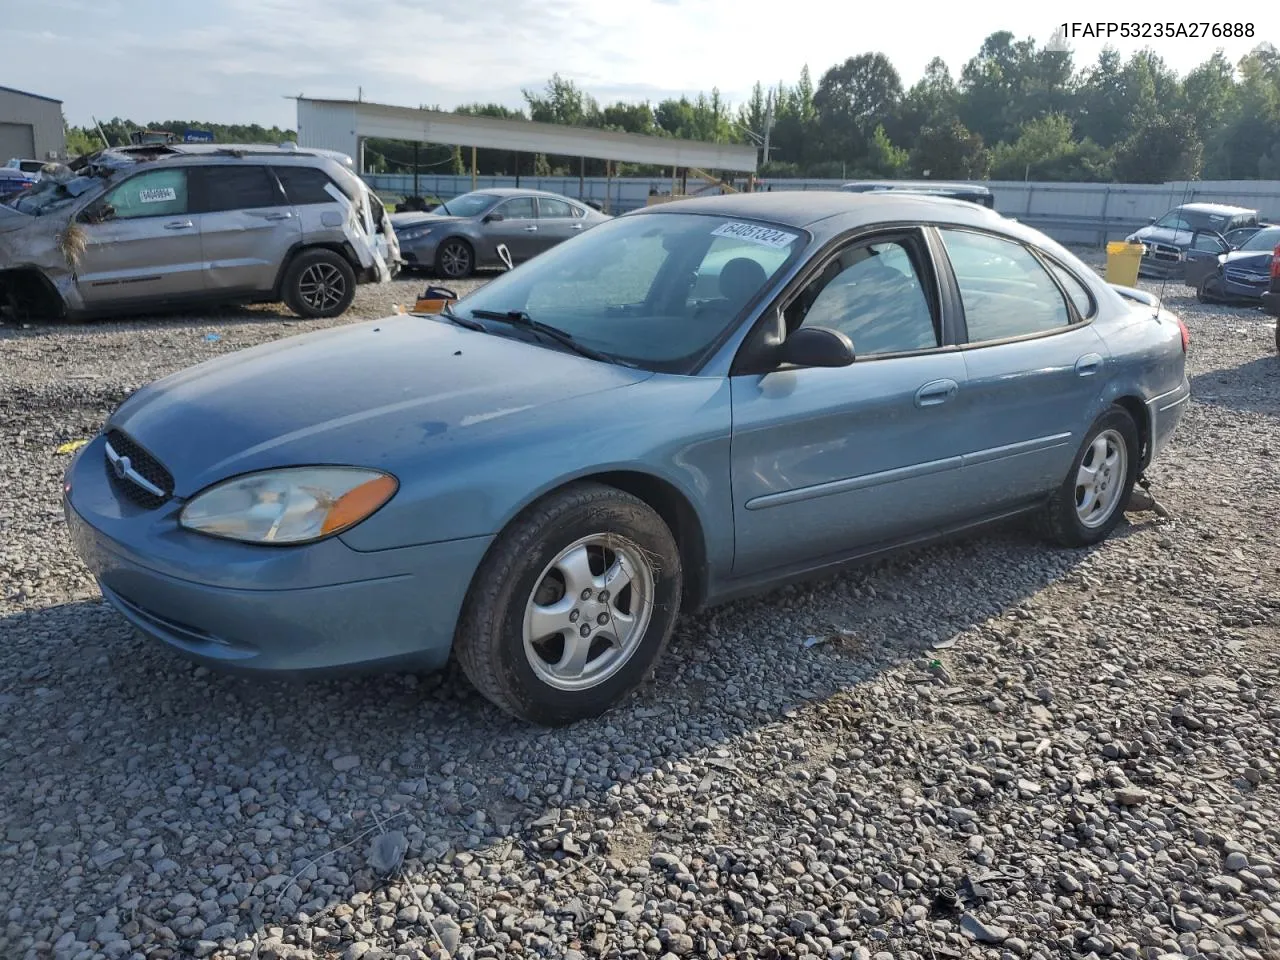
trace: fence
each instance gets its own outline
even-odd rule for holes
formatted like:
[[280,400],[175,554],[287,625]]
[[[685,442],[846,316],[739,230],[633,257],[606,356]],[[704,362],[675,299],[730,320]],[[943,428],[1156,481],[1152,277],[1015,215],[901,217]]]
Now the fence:
[[[1228,204],[1257,210],[1264,219],[1280,223],[1280,181],[1235,180],[1132,184],[1070,183],[1027,181],[981,181],[993,194],[997,211],[1041,230],[1062,243],[1103,245],[1108,240],[1120,239],[1181,203],[1198,202]],[[519,186],[550,191],[602,204],[613,214],[644,206],[651,190],[670,192],[671,180],[660,178],[620,178],[536,177],[519,177]],[[418,192],[447,199],[471,190],[471,176],[419,175]],[[759,181],[761,190],[831,190],[842,184],[841,180],[777,179]],[[365,175],[370,186],[382,193],[403,196],[413,192],[412,175]],[[516,177],[478,177],[479,187],[517,187]],[[741,189],[746,183],[740,179],[736,184]]]

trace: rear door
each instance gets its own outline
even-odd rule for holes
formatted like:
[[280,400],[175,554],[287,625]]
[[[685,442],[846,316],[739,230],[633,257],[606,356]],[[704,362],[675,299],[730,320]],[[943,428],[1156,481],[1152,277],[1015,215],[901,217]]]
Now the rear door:
[[86,309],[111,308],[198,296],[204,288],[199,218],[190,208],[188,168],[170,167],[142,171],[120,182],[79,216],[85,236],[85,247],[76,272],[76,284]]
[[544,250],[581,233],[585,225],[581,214],[567,201],[554,198],[538,197],[538,225],[537,242],[540,249]]
[[280,266],[302,235],[299,219],[279,182],[266,165],[233,163],[190,168],[193,201],[201,219],[201,242],[206,274],[205,287],[211,292],[230,294],[253,294],[269,292],[274,288]]
[[1044,260],[1020,242],[971,229],[939,228],[962,307],[966,390],[961,410],[967,440],[960,480],[979,513],[990,513],[1016,506],[1049,492],[1062,483],[1089,426],[1106,378],[1110,352],[1089,321],[1097,308],[1086,287],[1059,264]]

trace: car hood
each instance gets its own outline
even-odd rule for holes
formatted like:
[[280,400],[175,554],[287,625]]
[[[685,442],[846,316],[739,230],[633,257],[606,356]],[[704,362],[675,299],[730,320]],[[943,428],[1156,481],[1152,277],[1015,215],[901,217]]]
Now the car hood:
[[1268,251],[1241,251],[1237,250],[1224,255],[1223,261],[1224,265],[1244,271],[1266,275],[1269,271],[1273,253]]
[[1192,231],[1151,226],[1147,226],[1140,229],[1131,235],[1132,239],[1141,242],[1155,242],[1178,246],[1186,246],[1190,244],[1192,239]]
[[438,215],[428,212],[409,212],[392,214],[391,221],[394,228],[400,230],[419,225],[431,225],[440,223],[457,222],[465,218],[443,215]]
[[248,349],[194,366],[140,389],[109,420],[166,465],[174,478],[176,495],[184,499],[216,481],[254,470],[298,464],[351,464],[396,471],[407,462],[419,462],[441,446],[456,445],[487,431],[513,431],[512,419],[531,417],[550,405],[625,386],[652,376],[648,372],[591,360],[507,336],[463,329],[438,320],[405,315],[297,336]]

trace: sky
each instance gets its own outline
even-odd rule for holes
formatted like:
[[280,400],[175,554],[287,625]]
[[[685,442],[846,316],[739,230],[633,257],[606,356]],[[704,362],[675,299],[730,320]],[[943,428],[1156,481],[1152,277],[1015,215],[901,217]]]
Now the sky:
[[[118,116],[139,121],[182,120],[296,126],[294,96],[348,98],[408,106],[453,106],[476,101],[523,107],[522,89],[541,89],[556,71],[602,102],[652,100],[718,89],[733,104],[744,102],[755,82],[793,84],[807,63],[816,86],[827,67],[863,52],[884,52],[910,87],[933,56],[942,56],[955,77],[989,34],[1002,29],[1045,45],[1063,21],[1104,24],[1129,10],[1130,21],[1202,24],[1210,6],[1203,3],[1122,4],[1092,0],[1042,9],[1024,0],[991,0],[948,18],[926,0],[910,6],[817,0],[482,0],[468,3],[413,0],[0,0],[0,23],[5,23],[0,84],[60,99],[72,125]],[[1148,45],[1182,74],[1221,49],[1235,62],[1263,38],[1280,43],[1280,9],[1273,3],[1237,3],[1218,6],[1230,23],[1253,24],[1253,38],[1110,39],[1125,56]],[[1069,40],[1077,66],[1093,62],[1108,40],[1078,36]]]

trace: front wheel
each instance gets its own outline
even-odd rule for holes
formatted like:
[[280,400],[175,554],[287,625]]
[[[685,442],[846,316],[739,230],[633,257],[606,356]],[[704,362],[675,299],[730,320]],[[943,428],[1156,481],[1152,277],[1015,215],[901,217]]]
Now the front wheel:
[[1137,428],[1131,415],[1116,405],[1098,418],[1089,430],[1067,476],[1046,507],[1043,519],[1049,538],[1064,547],[1090,546],[1105,539],[1121,520],[1138,474],[1140,450]]
[[681,599],[681,559],[674,537],[659,515],[640,499],[600,484],[582,484],[554,493],[525,512],[504,531],[477,571],[458,626],[454,648],[463,671],[484,696],[512,716],[542,725],[560,726],[603,713],[640,685],[654,667],[671,636]]
[[449,279],[462,279],[468,277],[473,273],[475,266],[474,252],[468,243],[460,239],[449,239],[444,242],[437,251],[435,267],[438,274]]

